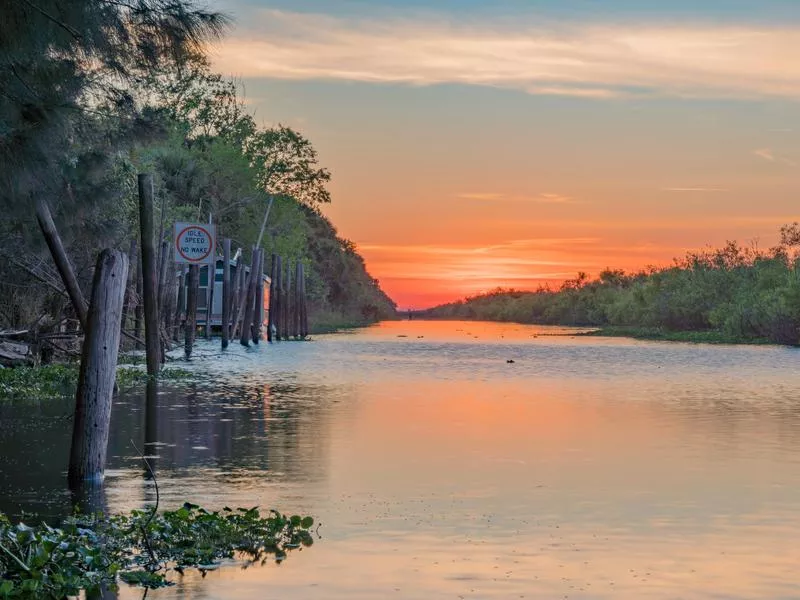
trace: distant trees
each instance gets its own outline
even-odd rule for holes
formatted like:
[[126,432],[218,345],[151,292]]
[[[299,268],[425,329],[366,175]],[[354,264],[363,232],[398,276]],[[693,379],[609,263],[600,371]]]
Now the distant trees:
[[470,318],[545,324],[602,326],[606,325],[656,328],[671,331],[717,330],[734,339],[764,339],[783,344],[797,344],[800,340],[800,261],[796,246],[800,245],[800,226],[793,224],[781,228],[781,244],[767,251],[743,247],[732,241],[719,249],[690,253],[669,267],[632,273],[608,269],[601,272],[597,280],[591,280],[583,274],[564,283],[559,291],[544,288],[534,292],[501,291],[475,297],[466,301],[441,306],[428,311],[429,316],[441,318]]

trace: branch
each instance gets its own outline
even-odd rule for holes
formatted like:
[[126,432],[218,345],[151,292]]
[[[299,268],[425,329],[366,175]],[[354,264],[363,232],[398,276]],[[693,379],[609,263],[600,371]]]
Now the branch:
[[30,0],[23,0],[23,2],[32,8],[37,11],[45,17],[52,22],[65,30],[78,40],[82,37],[77,30],[64,23],[48,13],[43,9],[37,5],[33,4]]

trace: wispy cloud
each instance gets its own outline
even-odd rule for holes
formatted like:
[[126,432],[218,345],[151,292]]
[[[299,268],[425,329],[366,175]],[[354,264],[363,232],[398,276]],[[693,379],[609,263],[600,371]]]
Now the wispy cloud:
[[672,187],[662,188],[662,191],[673,192],[722,192],[729,191],[725,188],[720,187],[698,186],[694,186],[690,187]]
[[541,193],[533,195],[523,195],[507,194],[492,192],[479,192],[477,193],[461,193],[456,196],[460,199],[482,201],[530,202],[535,203],[555,204],[572,203],[577,201],[570,196],[554,193]]
[[753,27],[724,25],[670,26],[642,23],[636,26],[570,25],[529,21],[516,23],[464,22],[426,17],[371,19],[354,19],[264,9],[253,16],[250,29],[225,42],[218,50],[217,68],[242,76],[301,80],[318,79],[429,85],[443,82],[512,88],[538,94],[607,98],[622,96],[757,97],[770,95],[797,98],[800,90],[800,27]]
[[775,163],[776,162],[788,165],[789,166],[797,166],[795,161],[784,156],[779,156],[770,148],[761,148],[753,151],[754,155],[766,161]]

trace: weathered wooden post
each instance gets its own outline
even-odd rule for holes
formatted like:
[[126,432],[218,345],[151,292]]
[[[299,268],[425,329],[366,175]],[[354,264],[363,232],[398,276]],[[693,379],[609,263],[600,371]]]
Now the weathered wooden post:
[[277,256],[277,260],[275,298],[275,318],[276,330],[275,337],[277,341],[281,341],[283,336],[283,330],[284,326],[283,317],[283,304],[284,304],[282,295],[283,275],[283,261],[281,256]]
[[165,364],[169,343],[167,331],[168,331],[169,317],[171,316],[167,291],[171,270],[170,251],[171,245],[164,241],[160,244],[159,259],[158,290],[158,302],[160,355],[160,362]]
[[254,248],[252,253],[250,273],[248,279],[248,287],[244,302],[244,315],[241,328],[240,343],[244,346],[249,346],[251,335],[250,327],[252,323],[256,291],[257,275],[256,271],[257,267],[259,250]]
[[37,220],[54,261],[82,328],[86,327],[87,312],[86,304],[69,260],[47,204],[44,200],[38,200],[36,209]]
[[211,263],[207,265],[207,277],[206,300],[206,315],[205,338],[206,340],[210,339],[211,333],[211,318],[213,313],[214,291],[216,275],[216,260],[214,256]]
[[[135,285],[135,271],[129,267],[128,278],[126,285],[125,295],[123,307],[123,311],[121,321],[121,331],[125,331],[127,327],[129,318],[132,300],[135,293],[134,287]],[[132,239],[130,243],[130,249],[128,255],[128,260],[129,266],[136,264],[137,247],[137,243],[135,239]]]
[[177,284],[177,296],[175,300],[175,312],[173,318],[173,341],[178,342],[178,338],[181,320],[181,318],[185,310],[186,298],[186,291],[185,293],[187,269],[185,264],[182,265]]
[[89,479],[94,480],[102,479],[105,466],[112,402],[120,337],[120,326],[128,269],[128,259],[122,252],[106,249],[99,256],[94,275],[90,307],[87,316],[85,339],[83,345],[76,400],[68,475],[69,482],[74,483]]
[[275,302],[276,290],[275,286],[277,277],[276,271],[277,263],[277,256],[273,253],[271,257],[270,284],[268,310],[268,324],[267,339],[269,343],[273,342],[273,333],[275,326]]
[[173,320],[176,309],[177,299],[176,291],[177,273],[177,267],[175,262],[170,260],[167,270],[167,279],[164,292],[165,296],[164,301],[164,334],[165,342],[169,347],[169,342],[173,337],[172,333],[173,329]]
[[165,291],[169,254],[169,244],[165,241],[161,241],[160,248],[158,255],[159,264],[158,279],[158,313],[162,320],[164,319],[165,307]]
[[302,317],[302,301],[301,297],[302,289],[302,262],[298,259],[296,263],[295,274],[294,303],[295,307],[294,318],[294,333],[296,338],[302,338],[302,332],[301,321]]
[[[136,339],[141,340],[141,334],[143,318],[143,305],[142,301],[143,293],[143,280],[142,267],[141,250],[136,259],[136,301],[134,309],[134,335]],[[137,350],[143,349],[141,343],[137,341],[135,346]]]
[[244,284],[245,276],[244,272],[245,268],[243,257],[240,255],[237,260],[236,269],[236,274],[231,291],[231,310],[230,339],[235,339],[237,332],[237,326],[242,304],[242,288]]
[[199,265],[195,264],[190,264],[188,271],[187,295],[186,308],[185,331],[185,358],[190,359],[194,342],[196,327],[196,322],[197,302],[199,282]]
[[142,297],[144,308],[145,340],[146,359],[148,376],[155,377],[159,371],[160,355],[158,306],[157,289],[156,255],[154,239],[153,206],[153,200],[154,196],[152,174],[140,174],[138,178],[141,239],[141,252],[143,279],[143,286]]
[[305,339],[308,335],[308,318],[307,307],[306,284],[306,280],[304,270],[304,264],[301,263],[300,277],[301,287],[301,327],[300,334],[302,339]]
[[290,338],[291,326],[290,320],[291,308],[289,292],[291,285],[291,262],[287,259],[285,267],[285,271],[282,282],[282,298],[283,310],[282,319],[284,324],[283,331],[283,336],[286,341]]
[[229,345],[230,327],[231,300],[230,279],[230,263],[231,241],[228,237],[223,239],[223,265],[222,300],[222,350],[226,349]]
[[254,344],[259,344],[261,339],[261,332],[263,321],[263,274],[264,250],[259,248],[257,252],[258,256],[256,275],[257,279],[256,283],[254,308],[252,324],[252,340]]

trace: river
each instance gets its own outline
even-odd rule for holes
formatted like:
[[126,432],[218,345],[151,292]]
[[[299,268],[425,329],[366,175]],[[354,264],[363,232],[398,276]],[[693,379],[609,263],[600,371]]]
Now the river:
[[[173,587],[148,593],[148,599],[237,599],[640,598],[800,598],[800,352],[788,348],[699,345],[574,336],[567,330],[509,324],[400,321],[335,335],[317,336],[312,343],[278,343],[245,350],[237,344],[221,355],[217,343],[200,343],[188,368],[198,373],[198,381],[162,386],[157,410],[146,416],[141,392],[122,396],[114,406],[105,500],[112,511],[150,506],[155,492],[132,443],[147,450],[159,479],[162,507],[175,507],[187,500],[213,508],[256,505],[314,516],[321,524],[318,543],[278,564],[255,568],[226,567],[202,577],[190,573]],[[54,515],[69,510],[69,496],[63,484],[70,436],[69,402],[29,406],[0,406],[0,509],[18,515],[22,510]],[[120,598],[141,598],[141,592],[125,587]]]

